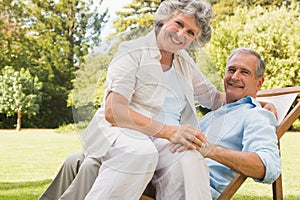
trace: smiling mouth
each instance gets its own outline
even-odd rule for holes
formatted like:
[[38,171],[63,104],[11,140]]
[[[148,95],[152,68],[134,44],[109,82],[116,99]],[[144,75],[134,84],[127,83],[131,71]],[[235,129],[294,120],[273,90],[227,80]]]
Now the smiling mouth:
[[171,38],[172,42],[178,45],[181,45],[185,43],[177,39],[176,38],[172,33]]
[[232,83],[228,83],[229,86],[237,88],[244,88],[244,86],[238,85]]

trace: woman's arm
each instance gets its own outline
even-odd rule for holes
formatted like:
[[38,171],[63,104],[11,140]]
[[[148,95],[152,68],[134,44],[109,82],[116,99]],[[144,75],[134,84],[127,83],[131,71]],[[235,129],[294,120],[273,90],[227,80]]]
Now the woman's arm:
[[127,99],[121,95],[114,92],[110,92],[106,99],[105,114],[105,119],[109,122],[114,126],[136,130],[148,135],[160,138],[164,138],[167,139],[173,143],[177,143],[182,144],[187,148],[191,149],[195,149],[201,147],[206,141],[205,136],[197,129],[189,125],[177,126],[171,126],[158,122],[135,111],[129,108],[129,103]]

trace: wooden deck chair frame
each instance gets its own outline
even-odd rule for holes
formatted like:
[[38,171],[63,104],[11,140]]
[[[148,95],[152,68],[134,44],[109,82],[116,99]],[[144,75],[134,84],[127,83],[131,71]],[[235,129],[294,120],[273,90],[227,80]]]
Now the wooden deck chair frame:
[[[295,86],[297,87],[276,88],[278,89],[263,90],[259,91],[257,96],[260,97],[267,97],[284,95],[289,94],[296,93],[297,95],[295,99],[293,102],[297,104],[288,112],[288,113],[283,119],[277,128],[276,131],[278,138],[278,140],[284,135],[291,126],[296,119],[300,116],[300,101],[296,102],[298,101],[296,99],[300,99],[300,86]],[[238,174],[230,183],[219,197],[218,200],[227,200],[231,198],[241,186],[245,181],[247,178],[246,176],[239,174]],[[273,195],[273,199],[276,200],[282,200],[283,198],[282,183],[282,175],[280,175],[276,181],[272,184]],[[153,200],[153,198],[148,197],[144,195],[139,199],[142,200]],[[278,142],[279,148],[280,146],[279,140]]]
[[[278,142],[280,148],[280,144],[279,142],[281,137],[286,133],[293,123],[300,115],[300,101],[295,100],[300,98],[300,86],[295,86],[297,87],[290,87],[274,89],[266,90],[259,91],[257,96],[259,97],[263,97],[276,96],[288,94],[297,93],[297,97],[294,101],[296,104],[288,113],[281,122],[277,128],[276,131],[277,136],[279,141]],[[239,174],[231,181],[231,182],[219,197],[218,200],[227,200],[231,198],[245,181],[247,178],[246,176]],[[272,184],[273,196],[273,200],[282,200],[283,198],[282,181],[282,175],[280,175],[276,181]]]

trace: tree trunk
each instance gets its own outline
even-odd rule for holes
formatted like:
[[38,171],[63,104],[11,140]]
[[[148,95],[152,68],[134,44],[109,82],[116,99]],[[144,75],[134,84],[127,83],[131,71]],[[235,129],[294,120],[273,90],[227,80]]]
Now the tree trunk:
[[21,130],[21,122],[22,114],[23,113],[19,112],[17,114],[17,125],[16,130],[19,131]]

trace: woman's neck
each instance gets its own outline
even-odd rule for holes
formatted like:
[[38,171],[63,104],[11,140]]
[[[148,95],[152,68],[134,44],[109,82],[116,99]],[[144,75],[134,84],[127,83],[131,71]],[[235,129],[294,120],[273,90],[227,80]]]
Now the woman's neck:
[[162,68],[163,71],[166,71],[170,69],[172,65],[173,61],[174,54],[173,53],[162,50],[159,52],[161,52],[161,56],[162,56],[160,61]]

